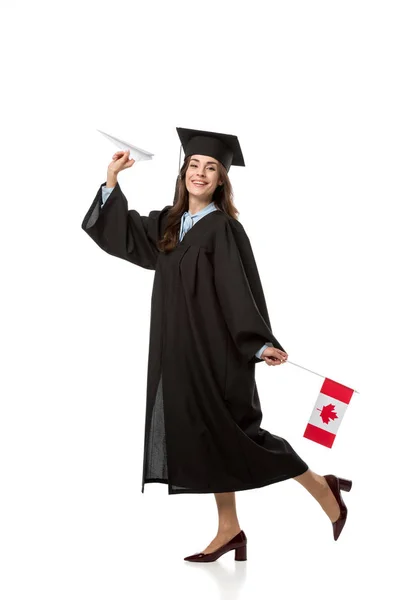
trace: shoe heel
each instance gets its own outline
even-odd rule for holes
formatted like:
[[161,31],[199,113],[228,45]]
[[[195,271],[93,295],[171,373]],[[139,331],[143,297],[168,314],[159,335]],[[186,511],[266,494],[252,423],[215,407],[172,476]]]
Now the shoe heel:
[[338,478],[339,484],[339,488],[344,491],[349,492],[351,489],[352,485],[352,481],[350,480],[349,480]]
[[235,560],[239,561],[243,561],[247,560],[247,545],[245,545],[235,549]]

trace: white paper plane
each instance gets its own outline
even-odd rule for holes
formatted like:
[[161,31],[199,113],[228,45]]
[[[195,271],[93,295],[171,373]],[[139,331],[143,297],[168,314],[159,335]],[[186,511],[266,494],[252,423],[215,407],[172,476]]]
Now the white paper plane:
[[102,131],[97,129],[97,130],[108,139],[121,150],[129,150],[130,152],[129,158],[132,159],[132,158],[137,162],[141,160],[151,160],[154,155],[147,151],[139,148],[129,143],[114,137]]

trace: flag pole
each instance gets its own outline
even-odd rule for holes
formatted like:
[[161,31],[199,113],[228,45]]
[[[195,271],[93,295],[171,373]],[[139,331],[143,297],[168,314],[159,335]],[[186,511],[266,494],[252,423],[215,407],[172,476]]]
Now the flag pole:
[[[302,366],[292,362],[293,361],[286,360],[285,362],[289,363],[304,369],[310,372],[326,379],[326,377],[320,374],[310,370]],[[356,393],[359,394],[359,392],[355,390],[352,390]],[[348,387],[350,386],[345,386]],[[350,389],[352,389],[351,387]]]

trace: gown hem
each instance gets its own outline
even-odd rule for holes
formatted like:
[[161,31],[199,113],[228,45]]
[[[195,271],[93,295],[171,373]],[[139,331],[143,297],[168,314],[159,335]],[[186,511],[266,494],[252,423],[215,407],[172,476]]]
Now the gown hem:
[[179,489],[173,490],[170,486],[168,479],[160,479],[152,478],[146,479],[142,485],[142,493],[144,493],[145,485],[148,483],[159,483],[168,485],[168,495],[185,494],[193,493],[191,494],[220,493],[225,493],[243,491],[265,487],[269,485],[290,479],[301,475],[307,471],[309,467],[304,468],[304,465],[299,471],[292,474],[281,475],[274,478],[269,477],[269,478],[257,484],[252,483],[234,486],[229,486],[229,489],[224,488],[218,489],[201,488],[197,489]]

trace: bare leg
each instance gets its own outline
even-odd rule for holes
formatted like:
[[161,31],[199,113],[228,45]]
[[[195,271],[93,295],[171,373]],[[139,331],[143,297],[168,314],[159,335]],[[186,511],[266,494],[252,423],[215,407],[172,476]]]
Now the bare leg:
[[217,534],[207,548],[202,552],[209,553],[214,551],[226,543],[241,531],[236,511],[236,505],[235,492],[229,492],[225,493],[214,493],[218,511],[218,529]]
[[332,522],[334,522],[340,517],[340,508],[337,502],[324,477],[319,475],[318,475],[309,469],[301,475],[293,478],[304,486],[307,490],[319,503]]
[[[236,511],[235,491],[225,493],[214,493],[217,505],[219,521],[217,535],[203,552],[209,553],[214,551],[234,537],[241,530]],[[307,490],[319,503],[332,522],[334,522],[340,517],[340,508],[324,477],[320,476],[309,469],[306,472],[299,476],[293,478],[304,486]]]

